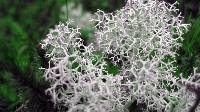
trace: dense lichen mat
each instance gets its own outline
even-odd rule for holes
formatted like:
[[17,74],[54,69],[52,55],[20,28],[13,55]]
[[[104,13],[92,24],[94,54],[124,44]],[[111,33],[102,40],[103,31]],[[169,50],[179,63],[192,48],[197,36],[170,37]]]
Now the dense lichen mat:
[[199,102],[199,48],[200,21],[199,4],[199,0],[188,1],[178,0],[179,4],[173,4],[176,0],[164,0],[165,2],[153,0],[63,0],[56,1],[54,0],[44,1],[39,0],[5,1],[1,0],[0,3],[0,42],[0,111],[5,112],[47,112],[52,111],[56,112],[81,111],[103,112],[116,111],[142,112],[147,111],[173,111],[178,112],[199,111],[198,101]]

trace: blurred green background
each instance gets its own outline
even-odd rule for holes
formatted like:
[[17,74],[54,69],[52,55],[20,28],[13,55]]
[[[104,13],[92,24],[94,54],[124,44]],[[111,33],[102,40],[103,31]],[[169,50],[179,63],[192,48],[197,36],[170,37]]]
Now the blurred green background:
[[[43,92],[48,88],[48,83],[44,81],[43,76],[43,72],[38,68],[47,66],[47,59],[44,58],[45,51],[41,49],[40,43],[42,39],[44,39],[48,33],[49,29],[52,28],[61,21],[65,21],[62,16],[65,16],[62,11],[62,7],[71,3],[75,4],[75,6],[82,5],[82,13],[88,13],[92,14],[99,9],[103,10],[107,12],[112,12],[118,9],[124,5],[126,0],[0,0],[0,112],[54,112],[58,111],[50,100],[51,98]],[[176,0],[181,4],[177,5],[180,10],[185,18],[185,23],[191,23],[190,31],[184,34],[184,38],[183,45],[178,52],[177,61],[178,68],[176,76],[182,72],[186,78],[192,72],[194,67],[200,67],[200,0]],[[82,36],[86,40],[91,37],[92,30],[89,28],[84,26],[81,30]],[[116,65],[108,64],[107,71],[111,73],[116,74],[118,67],[114,66]],[[68,9],[68,13],[73,12],[74,9],[69,7]],[[174,0],[164,0],[170,3],[176,2]]]

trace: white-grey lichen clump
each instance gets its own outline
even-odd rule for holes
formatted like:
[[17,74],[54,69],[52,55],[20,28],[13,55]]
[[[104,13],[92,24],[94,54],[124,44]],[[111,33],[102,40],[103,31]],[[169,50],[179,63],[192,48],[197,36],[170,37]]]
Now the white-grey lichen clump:
[[[53,102],[57,105],[61,105],[67,107],[69,112],[109,112],[120,111],[118,112],[129,111],[125,107],[131,102],[136,100],[138,104],[141,103],[145,103],[146,107],[144,111],[156,110],[159,112],[164,111],[187,112],[193,104],[195,99],[195,94],[188,89],[190,85],[197,85],[195,88],[199,86],[197,80],[196,82],[191,78],[186,79],[174,76],[177,69],[175,62],[176,51],[181,47],[181,43],[183,40],[182,36],[188,29],[189,24],[183,24],[183,18],[179,13],[174,4],[170,4],[156,0],[128,0],[126,5],[123,8],[112,13],[105,13],[99,10],[92,20],[97,23],[95,27],[95,36],[97,45],[92,44],[84,45],[80,35],[79,28],[74,28],[70,27],[71,22],[61,23],[51,30],[47,36],[47,38],[42,41],[43,48],[47,50],[46,56],[49,58],[49,67],[45,69],[45,79],[51,83],[50,88],[46,90],[47,94],[51,95]],[[107,55],[111,55],[110,60],[111,58],[113,64],[117,64],[121,61],[121,67],[118,74],[114,76],[105,71],[106,62],[104,59]],[[99,52],[102,51],[104,55],[94,63],[95,52]],[[194,76],[198,75],[195,71]]]
[[[46,93],[52,96],[52,99],[55,104],[61,104],[69,108],[69,112],[81,111],[92,112],[105,112],[114,110],[116,105],[115,106],[116,99],[113,93],[116,85],[114,77],[112,77],[109,75],[103,74],[105,63],[101,58],[94,65],[92,62],[94,58],[92,54],[95,50],[92,45],[92,44],[88,46],[84,46],[80,37],[79,28],[69,28],[70,21],[64,24],[62,23],[57,25],[55,29],[51,30],[47,37],[43,42],[43,47],[48,49],[47,55],[50,59],[49,63],[49,67],[49,68],[45,69],[45,79],[49,81],[52,87],[48,89],[47,88]],[[82,46],[85,52],[78,50]],[[73,64],[77,64],[77,66],[72,69]],[[52,66],[51,68],[50,64],[54,64]]]

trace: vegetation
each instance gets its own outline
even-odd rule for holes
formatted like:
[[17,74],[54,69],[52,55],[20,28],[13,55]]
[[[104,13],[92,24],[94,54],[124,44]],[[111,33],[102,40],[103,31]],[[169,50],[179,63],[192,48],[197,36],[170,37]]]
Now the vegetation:
[[[51,98],[45,94],[45,89],[48,88],[48,82],[45,82],[43,76],[43,72],[38,68],[48,66],[47,61],[49,60],[44,57],[45,51],[41,49],[40,41],[45,38],[46,34],[48,33],[48,29],[59,23],[60,19],[60,10],[63,5],[66,5],[66,1],[71,2],[79,3],[83,4],[84,10],[92,13],[99,9],[106,10],[104,11],[110,12],[119,8],[123,6],[125,2],[122,0],[53,0],[1,0],[0,3],[0,72],[0,111],[5,112],[48,112],[52,112],[57,111],[53,104],[50,100]],[[199,2],[194,0],[194,2],[183,2],[183,0],[178,0],[180,3],[179,7],[185,17],[185,22],[191,23],[190,31],[184,34],[184,40],[183,45],[178,52],[179,55],[176,58],[179,69],[176,71],[178,76],[181,72],[186,77],[192,73],[193,67],[200,67],[200,11],[197,11],[200,9]],[[109,72],[115,75],[118,71],[119,66],[111,64],[108,59],[109,67],[104,68]],[[82,29],[84,39],[87,39],[87,36],[90,35],[91,31],[86,29]],[[195,7],[193,8],[185,4],[195,5]],[[169,1],[171,0],[164,0]]]

